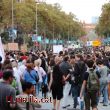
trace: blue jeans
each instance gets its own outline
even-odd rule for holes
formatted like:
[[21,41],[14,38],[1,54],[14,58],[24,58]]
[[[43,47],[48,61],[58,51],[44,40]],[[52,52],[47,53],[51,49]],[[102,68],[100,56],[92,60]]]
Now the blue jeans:
[[36,85],[36,95],[40,95],[39,94],[41,88],[42,82],[38,82]]
[[108,91],[107,86],[109,85],[105,84],[101,84],[100,87],[100,91],[103,95],[104,96],[103,101],[104,105],[107,105],[108,103]]
[[84,110],[84,101],[81,101],[80,104],[80,110]]
[[72,87],[72,95],[74,102],[74,108],[76,108],[78,104],[78,98],[80,94],[80,86],[75,85],[73,86]]

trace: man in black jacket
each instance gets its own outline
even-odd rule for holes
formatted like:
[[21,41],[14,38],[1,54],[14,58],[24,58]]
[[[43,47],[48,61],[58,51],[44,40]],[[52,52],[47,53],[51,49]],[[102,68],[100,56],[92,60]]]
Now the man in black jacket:
[[69,63],[69,59],[71,59],[67,56],[65,56],[62,63],[60,64],[60,68],[62,72],[64,77],[66,77],[64,79],[65,83],[63,92],[64,96],[63,98],[64,102],[63,104],[64,104],[63,108],[65,108],[69,106],[71,105],[66,102],[68,102],[67,99],[69,92],[69,91],[71,87],[70,83],[69,85],[70,74],[69,69],[71,69],[71,65]]
[[76,61],[74,69],[74,80],[72,82],[72,95],[74,98],[74,108],[76,108],[78,104],[77,98],[78,98],[80,94],[80,90],[82,85],[83,80],[83,76],[85,72],[87,69],[85,63],[84,63],[82,55],[78,54],[75,56]]

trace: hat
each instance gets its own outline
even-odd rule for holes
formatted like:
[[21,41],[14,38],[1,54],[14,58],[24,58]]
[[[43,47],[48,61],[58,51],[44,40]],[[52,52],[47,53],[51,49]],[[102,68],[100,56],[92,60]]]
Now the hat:
[[11,77],[15,78],[13,74],[13,71],[11,70],[5,70],[3,73],[3,79],[7,79],[6,80],[10,77]]

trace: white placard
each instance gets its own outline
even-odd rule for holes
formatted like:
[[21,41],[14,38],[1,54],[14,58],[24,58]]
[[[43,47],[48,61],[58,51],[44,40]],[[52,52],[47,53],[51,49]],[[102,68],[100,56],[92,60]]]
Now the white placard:
[[60,53],[58,52],[63,51],[63,46],[61,45],[53,45],[53,53]]
[[9,50],[14,51],[18,51],[19,50],[18,45],[18,43],[8,43],[8,50],[11,51]]
[[93,42],[94,41],[87,41],[87,46],[92,46]]
[[3,45],[1,40],[1,36],[0,38],[0,55],[2,58],[2,63],[3,63],[5,59],[5,55]]

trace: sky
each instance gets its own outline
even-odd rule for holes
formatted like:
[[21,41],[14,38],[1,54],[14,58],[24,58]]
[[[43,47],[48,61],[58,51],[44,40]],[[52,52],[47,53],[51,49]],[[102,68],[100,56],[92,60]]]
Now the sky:
[[77,16],[75,17],[82,21],[85,21],[87,23],[91,23],[92,16],[93,17],[95,17],[100,16],[101,12],[102,5],[110,0],[44,0],[48,3],[52,3],[50,4],[59,3],[61,6],[63,11],[65,11],[67,13],[71,12]]

